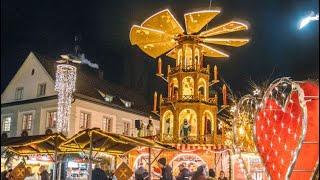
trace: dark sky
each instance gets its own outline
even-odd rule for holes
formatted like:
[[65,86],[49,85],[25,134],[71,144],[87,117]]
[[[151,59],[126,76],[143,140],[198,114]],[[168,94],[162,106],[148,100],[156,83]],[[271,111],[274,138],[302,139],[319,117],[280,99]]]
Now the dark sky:
[[[124,0],[83,1],[71,0],[67,1],[61,0],[33,0],[29,1],[13,0],[1,0],[1,93],[31,50],[44,55],[49,55],[55,57],[60,54],[73,52],[75,35],[80,34],[82,38],[80,45],[82,50],[86,55],[88,59],[97,63],[103,68],[106,80],[139,89],[148,97],[152,97],[152,92],[155,88],[164,91],[165,83],[154,76],[156,69],[156,63],[139,49],[129,44],[129,28],[134,24],[139,24],[145,19],[154,13],[164,9],[168,7],[183,26],[183,14],[192,10],[209,9],[209,0]],[[274,71],[273,78],[281,76],[290,76],[298,80],[317,77],[319,73],[319,27],[318,22],[311,23],[305,29],[297,31],[297,22],[310,11],[319,12],[318,0],[299,0],[291,1],[269,0],[262,1],[252,0],[213,0],[213,6],[222,7],[222,12],[209,24],[209,28],[229,20],[238,18],[249,21],[251,31],[240,33],[241,37],[251,37],[251,42],[244,47],[227,49],[231,56],[228,60],[224,61],[206,58],[209,64],[218,64],[221,74],[235,92],[245,92],[250,78],[255,81],[263,81]],[[165,64],[174,62],[168,58],[164,58]]]

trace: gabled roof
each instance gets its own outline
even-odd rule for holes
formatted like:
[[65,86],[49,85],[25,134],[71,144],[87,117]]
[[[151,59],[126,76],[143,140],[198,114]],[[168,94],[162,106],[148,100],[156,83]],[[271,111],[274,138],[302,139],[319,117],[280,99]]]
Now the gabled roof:
[[[105,105],[109,105],[113,107],[119,107],[130,112],[134,111],[142,115],[147,116],[151,115],[155,118],[158,118],[151,113],[151,108],[145,100],[143,96],[137,92],[133,90],[126,87],[117,85],[113,83],[107,81],[99,77],[99,70],[92,68],[85,64],[71,64],[77,67],[77,71],[76,90],[74,93],[75,97],[87,98],[96,102],[99,102]],[[52,78],[55,81],[55,74],[57,65],[56,61],[60,58],[53,58],[44,56],[37,53],[33,53]],[[100,91],[113,97],[113,101],[109,103],[105,101],[104,97],[98,92]],[[120,99],[132,102],[131,108],[128,108],[122,103]]]

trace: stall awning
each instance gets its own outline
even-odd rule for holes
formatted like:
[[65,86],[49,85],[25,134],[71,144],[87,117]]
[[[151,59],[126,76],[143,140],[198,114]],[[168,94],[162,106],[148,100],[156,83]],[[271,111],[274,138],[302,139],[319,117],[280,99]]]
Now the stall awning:
[[[63,134],[54,133],[52,134],[44,135],[26,136],[18,137],[14,137],[3,139],[1,141],[1,146],[5,146],[7,151],[11,151],[19,155],[26,155],[45,154],[54,154],[56,149],[58,154],[64,152],[62,153],[72,152],[72,150],[70,149],[60,149],[58,146],[63,142],[67,139],[66,138]],[[58,147],[57,149],[55,148]]]
[[147,139],[116,134],[112,133],[108,133],[104,132],[98,128],[89,129],[83,130],[78,133],[61,144],[61,148],[67,148],[81,151],[90,149],[90,135],[92,140],[92,149],[93,151],[109,153],[110,154],[123,154],[137,147],[143,146],[144,147],[148,147],[160,149],[170,150],[174,150],[175,148],[161,143],[156,141],[149,140]]

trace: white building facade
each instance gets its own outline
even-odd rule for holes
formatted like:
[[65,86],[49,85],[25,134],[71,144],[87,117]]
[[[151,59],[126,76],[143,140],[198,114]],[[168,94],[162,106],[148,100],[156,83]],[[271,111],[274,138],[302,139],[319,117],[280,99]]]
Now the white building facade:
[[[146,127],[150,120],[154,126],[154,135],[160,130],[158,118],[149,111],[148,107],[141,95],[129,89],[115,85],[103,80],[101,71],[91,68],[85,64],[80,64],[75,66],[77,67],[77,73],[76,90],[73,97],[71,108],[71,115],[69,123],[69,129],[66,135],[70,137],[82,129],[97,127],[107,132],[137,136],[137,130],[135,127],[135,120],[140,120]],[[44,134],[46,130],[50,128],[54,132],[56,131],[57,113],[57,92],[54,91],[56,63],[56,59],[47,59],[35,53],[31,52],[1,95],[1,133],[7,133],[8,137],[19,136],[25,130],[31,135]]]

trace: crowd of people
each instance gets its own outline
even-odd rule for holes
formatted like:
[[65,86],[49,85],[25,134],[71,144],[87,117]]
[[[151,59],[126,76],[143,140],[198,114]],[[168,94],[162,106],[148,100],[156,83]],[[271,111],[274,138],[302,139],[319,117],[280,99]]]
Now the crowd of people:
[[[182,163],[178,166],[179,170],[179,174],[178,175],[174,177],[172,173],[172,169],[170,165],[168,165],[165,158],[160,158],[158,161],[159,166],[161,169],[161,175],[159,176],[160,180],[212,180],[228,180],[228,179],[225,175],[224,171],[220,171],[219,177],[216,177],[216,172],[212,169],[207,170],[205,165],[202,165],[198,166],[196,171],[192,172]],[[149,175],[146,169],[144,168],[142,163],[140,163],[138,168],[135,171],[135,180],[143,180],[148,179]]]
[[[31,167],[26,167],[25,176],[24,180],[51,180],[53,179],[52,175],[54,174],[49,174],[46,169],[45,166],[40,166],[39,171],[38,173],[33,173]],[[15,179],[12,173],[13,173],[13,170],[11,169],[7,170],[6,170],[2,172],[1,173],[1,180],[13,180]]]

